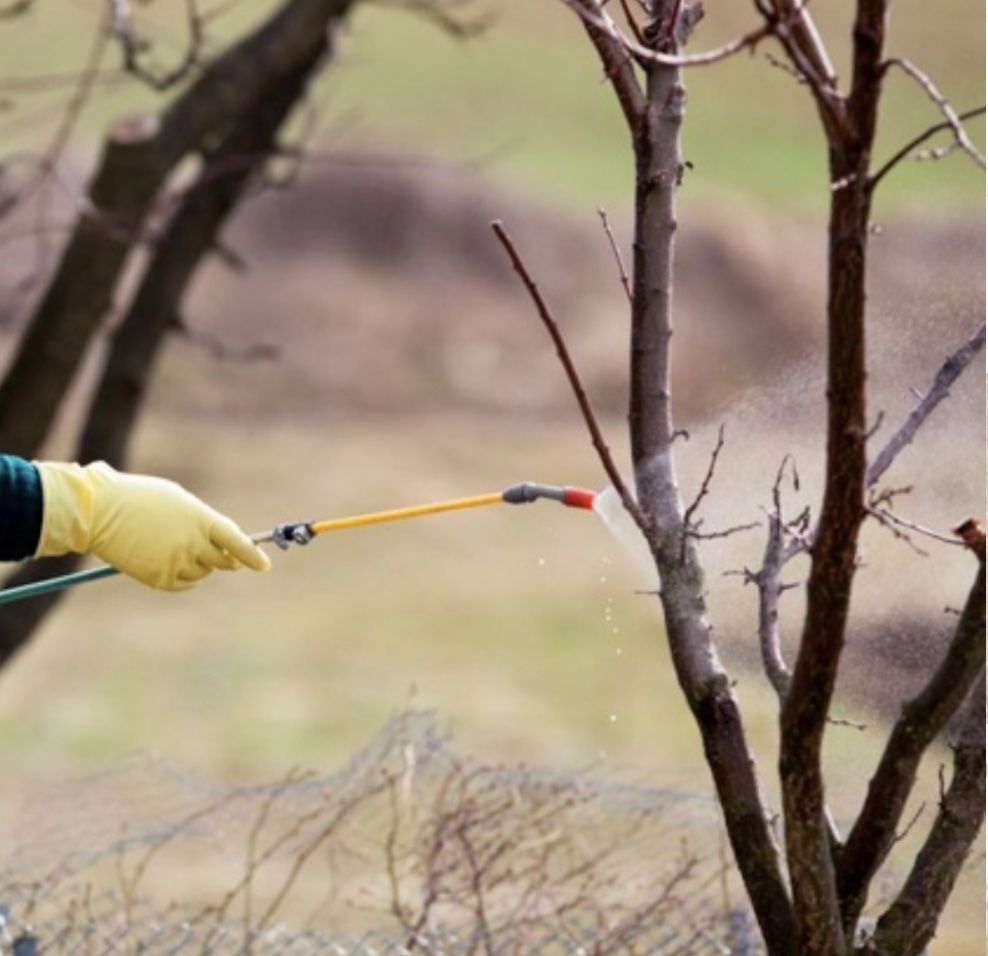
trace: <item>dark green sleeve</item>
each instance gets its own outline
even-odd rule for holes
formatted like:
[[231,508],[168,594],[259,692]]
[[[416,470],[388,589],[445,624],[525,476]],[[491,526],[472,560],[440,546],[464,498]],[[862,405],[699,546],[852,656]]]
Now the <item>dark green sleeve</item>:
[[40,477],[34,465],[24,459],[8,455],[0,455],[0,561],[19,560],[33,555],[37,548],[41,531],[43,508],[43,495]]

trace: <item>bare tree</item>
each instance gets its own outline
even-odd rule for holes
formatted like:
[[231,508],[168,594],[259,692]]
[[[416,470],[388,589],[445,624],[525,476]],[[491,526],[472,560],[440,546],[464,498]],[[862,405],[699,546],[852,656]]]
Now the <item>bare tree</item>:
[[[953,139],[940,155],[959,149],[985,167],[962,122],[985,108],[958,114],[929,78],[911,62],[884,54],[888,0],[857,0],[853,24],[850,88],[842,90],[823,41],[805,5],[794,0],[755,0],[758,25],[735,41],[703,54],[682,53],[703,9],[677,0],[642,0],[633,8],[622,1],[623,29],[600,0],[563,0],[582,20],[627,122],[635,160],[635,220],[631,301],[629,418],[634,490],[625,486],[595,421],[552,314],[503,226],[494,226],[557,345],[608,476],[647,541],[661,583],[658,593],[678,682],[695,717],[736,859],[768,951],[776,956],[842,956],[854,952],[917,955],[928,942],[984,816],[984,697],[971,689],[985,680],[984,532],[969,533],[979,567],[946,657],[925,688],[902,712],[871,783],[868,796],[846,840],[839,832],[826,805],[821,753],[843,647],[862,522],[870,515],[895,524],[877,481],[984,343],[984,324],[942,368],[932,388],[869,467],[866,445],[866,282],[871,204],[876,188],[898,163],[938,132],[946,130]],[[686,506],[679,489],[670,380],[676,192],[684,173],[679,141],[685,101],[683,69],[712,64],[771,39],[781,46],[788,68],[813,97],[826,142],[830,179],[827,303],[827,425],[825,487],[818,518],[783,519],[780,491],[785,461],[776,480],[764,566],[746,575],[760,589],[760,630],[766,671],[780,699],[779,779],[783,795],[784,849],[776,844],[739,709],[713,639],[706,598],[696,509],[709,490],[722,435],[696,500]],[[911,874],[868,941],[856,941],[856,931],[873,877],[893,845],[920,758],[969,696],[969,706],[949,788]],[[945,120],[917,136],[880,166],[872,158],[884,77],[894,68],[904,71],[938,107]],[[806,611],[796,659],[790,668],[781,653],[777,613],[782,565],[799,552],[810,556]]]

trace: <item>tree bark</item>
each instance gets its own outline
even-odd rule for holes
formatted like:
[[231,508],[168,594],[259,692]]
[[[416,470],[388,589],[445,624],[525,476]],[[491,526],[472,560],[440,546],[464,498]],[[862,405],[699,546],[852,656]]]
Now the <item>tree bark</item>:
[[864,804],[849,835],[840,858],[837,874],[838,888],[846,929],[855,926],[865,903],[869,884],[891,848],[921,760],[927,749],[969,695],[973,684],[985,667],[985,566],[981,564],[949,648],[938,669],[921,692],[906,705],[890,736],[869,788]]
[[959,741],[954,749],[953,776],[950,786],[942,797],[938,814],[899,895],[878,922],[874,936],[864,951],[875,956],[917,956],[933,938],[942,912],[948,900],[957,878],[984,821],[986,792],[985,674],[982,668],[970,701]]
[[821,748],[843,646],[857,556],[857,538],[863,518],[866,471],[866,267],[870,207],[869,168],[881,86],[886,0],[857,0],[851,90],[846,101],[847,131],[828,130],[830,149],[831,208],[829,230],[827,323],[828,328],[827,441],[825,489],[807,588],[807,611],[790,689],[782,710],[779,770],[783,793],[787,854],[801,956],[841,956],[846,951],[826,809],[821,760]]
[[679,68],[653,64],[648,67],[647,107],[634,133],[636,160],[636,190],[629,421],[637,497],[650,525],[649,544],[661,579],[660,595],[666,630],[677,676],[698,725],[736,859],[768,949],[775,956],[792,956],[795,946],[791,908],[738,707],[713,642],[705,603],[703,577],[694,540],[688,536],[674,462],[670,377],[672,325],[672,271],[676,225],[675,194],[682,173],[679,136],[686,101]]

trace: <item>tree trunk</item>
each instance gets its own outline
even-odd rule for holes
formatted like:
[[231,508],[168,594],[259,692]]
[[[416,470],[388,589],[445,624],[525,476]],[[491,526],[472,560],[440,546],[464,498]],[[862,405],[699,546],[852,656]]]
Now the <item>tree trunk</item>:
[[637,497],[650,525],[649,543],[661,581],[660,596],[666,629],[677,676],[699,728],[735,857],[769,951],[774,956],[791,956],[795,950],[792,913],[779,862],[778,850],[769,827],[741,717],[711,636],[704,594],[703,576],[693,538],[689,537],[675,471],[670,381],[674,237],[676,232],[675,195],[682,172],[679,139],[685,101],[679,68],[651,64],[648,71],[647,107],[635,135],[636,189],[629,421]]

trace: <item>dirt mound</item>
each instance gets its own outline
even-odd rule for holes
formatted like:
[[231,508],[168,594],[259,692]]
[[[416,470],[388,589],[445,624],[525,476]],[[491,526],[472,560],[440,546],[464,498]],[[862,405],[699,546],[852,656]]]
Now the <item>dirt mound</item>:
[[[506,223],[557,315],[598,406],[615,414],[623,410],[626,369],[627,306],[608,244],[594,209],[580,220],[499,194],[473,174],[343,168],[328,171],[252,205],[230,232],[231,245],[250,262],[251,275],[232,275],[214,264],[204,272],[187,317],[191,324],[224,340],[273,343],[282,351],[279,402],[317,402],[376,410],[441,407],[557,414],[571,402],[545,333],[487,224],[497,217]],[[709,412],[764,376],[766,361],[777,369],[814,348],[820,316],[814,273],[820,256],[794,262],[779,256],[779,246],[805,247],[803,230],[753,218],[749,209],[741,231],[727,213],[706,213],[681,234],[677,340],[684,356],[676,389],[680,408],[689,418]],[[625,251],[631,244],[626,222],[614,226]]]

